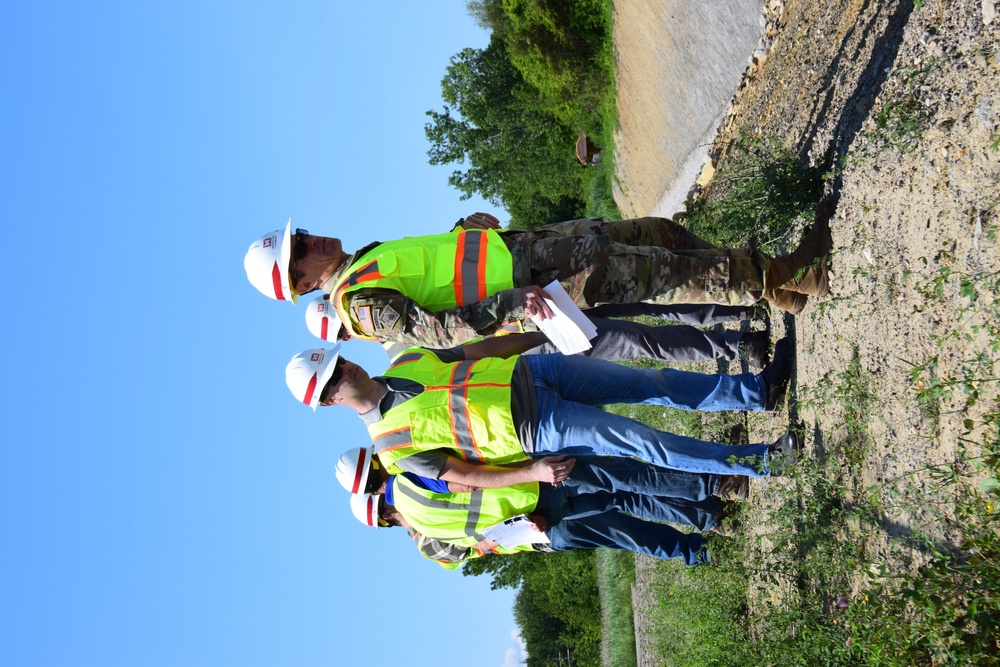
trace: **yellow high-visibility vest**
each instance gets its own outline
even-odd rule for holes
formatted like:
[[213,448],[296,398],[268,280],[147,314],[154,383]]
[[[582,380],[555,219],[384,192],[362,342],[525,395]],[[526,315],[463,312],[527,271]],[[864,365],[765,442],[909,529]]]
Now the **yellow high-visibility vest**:
[[375,339],[353,325],[346,298],[353,290],[377,288],[391,289],[413,300],[426,310],[434,312],[477,302],[502,290],[513,288],[513,258],[497,230],[463,230],[459,232],[407,238],[381,243],[354,260],[352,264],[332,290],[332,301],[342,320],[354,336],[370,340]]
[[539,494],[538,482],[530,482],[494,489],[480,489],[468,493],[437,492],[426,489],[402,475],[396,475],[393,484],[393,496],[394,506],[412,527],[422,535],[450,542],[462,546],[473,546],[485,538],[482,531],[507,519],[533,511],[537,505]]
[[511,412],[511,379],[517,357],[508,359],[492,358],[446,363],[439,360],[432,352],[418,348],[412,348],[398,357],[383,376],[409,379],[424,386],[423,392],[386,412],[380,421],[370,425],[368,429],[381,464],[391,473],[403,472],[393,463],[403,458],[425,451],[442,448],[452,455],[473,463],[503,464],[526,459]]

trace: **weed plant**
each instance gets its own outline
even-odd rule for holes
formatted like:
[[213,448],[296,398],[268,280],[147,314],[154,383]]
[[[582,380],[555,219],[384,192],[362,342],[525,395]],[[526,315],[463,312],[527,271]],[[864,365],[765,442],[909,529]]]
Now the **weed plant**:
[[934,60],[921,68],[911,67],[902,67],[893,71],[892,76],[900,83],[898,92],[887,100],[875,114],[875,130],[869,134],[869,140],[863,152],[867,155],[874,156],[891,149],[900,154],[912,153],[919,144],[923,132],[929,127],[934,110],[926,105],[920,96],[921,87],[929,74],[938,65]]
[[778,255],[788,244],[788,237],[797,218],[804,216],[811,220],[816,205],[822,197],[828,165],[802,166],[791,151],[784,147],[776,137],[741,139],[734,144],[712,182],[702,196],[687,205],[689,228],[698,235],[722,247],[754,246]]
[[[995,665],[1000,663],[1000,400],[997,389],[1000,360],[1000,273],[955,268],[946,248],[934,259],[939,268],[923,280],[905,273],[897,289],[914,290],[924,301],[918,309],[951,310],[950,315],[930,339],[940,349],[911,363],[912,402],[924,418],[922,436],[933,440],[944,419],[959,426],[956,458],[869,483],[862,473],[874,449],[872,414],[877,398],[875,382],[865,371],[856,348],[842,370],[829,372],[816,387],[799,388],[799,407],[824,414],[842,426],[822,435],[818,454],[794,465],[788,480],[765,485],[755,496],[755,512],[765,514],[754,528],[727,539],[712,538],[716,566],[687,569],[671,563],[657,564],[652,585],[661,602],[655,621],[658,664],[681,666],[708,665],[851,665],[874,666],[934,665]],[[922,526],[943,526],[932,535]]]

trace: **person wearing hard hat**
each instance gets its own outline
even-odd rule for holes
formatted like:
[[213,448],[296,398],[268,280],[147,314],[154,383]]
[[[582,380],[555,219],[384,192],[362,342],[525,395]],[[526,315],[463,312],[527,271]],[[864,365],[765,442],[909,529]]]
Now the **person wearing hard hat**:
[[[682,472],[659,467],[633,459],[609,457],[576,457],[549,456],[534,461],[533,465],[542,465],[553,468],[553,483],[568,483],[576,495],[607,492],[614,493],[623,490],[633,493],[644,493],[680,500],[698,502],[714,499],[729,501],[746,501],[749,495],[748,478],[744,476],[703,474]],[[353,494],[375,494],[384,493],[391,476],[380,463],[378,454],[370,447],[355,447],[344,452],[338,459],[335,469],[337,480],[345,490]],[[471,492],[479,487],[442,480],[424,481],[426,487],[441,491]],[[703,516],[697,523],[693,514],[681,523],[708,529],[715,523],[706,523]],[[508,467],[523,467],[519,464],[507,464]],[[412,478],[414,473],[402,473]]]
[[[585,480],[582,484],[574,485],[574,475],[557,485],[526,482],[506,487],[455,492],[435,480],[408,473],[389,476],[381,494],[358,494],[351,497],[352,512],[363,523],[373,527],[397,525],[419,533],[423,537],[471,550],[470,557],[489,551],[506,552],[537,549],[536,545],[526,545],[498,551],[499,545],[486,537],[486,530],[518,515],[526,515],[545,536],[549,551],[602,548],[628,550],[662,559],[681,558],[688,566],[710,562],[701,533],[682,533],[668,523],[692,526],[700,531],[713,530],[719,523],[724,513],[717,499],[685,500],[658,495],[657,474],[644,474],[652,484],[635,484],[636,478],[627,468],[643,465],[618,458],[606,465],[580,459],[576,462],[584,473],[576,478]],[[644,466],[651,471],[657,470],[656,466]],[[626,480],[633,485],[619,485]]]
[[[645,219],[583,224],[590,233],[566,236],[563,228],[499,232],[495,229],[477,229],[370,244],[352,255],[344,251],[340,239],[312,235],[301,228],[292,233],[290,225],[265,235],[249,247],[244,264],[250,282],[265,295],[278,300],[296,301],[298,296],[321,288],[332,295],[333,305],[351,336],[375,340],[391,340],[434,347],[453,345],[498,332],[504,324],[515,323],[530,328],[530,316],[551,317],[541,286],[557,279],[581,308],[607,303],[718,303],[749,306],[764,295],[779,307],[797,313],[804,305],[804,299],[787,303],[773,295],[782,289],[798,295],[825,295],[828,291],[827,257],[833,242],[827,225],[819,220],[794,253],[777,259],[751,249],[716,249],[665,218]],[[677,243],[682,248],[631,244],[621,239],[656,235]],[[476,213],[475,218],[497,225],[495,217]]]
[[[555,478],[560,479],[567,502],[573,503],[575,515],[585,511],[596,513],[614,510],[634,514],[655,515],[656,519],[725,534],[730,527],[720,523],[730,506],[719,502],[746,501],[749,495],[748,477],[684,473],[654,466],[632,459],[605,457],[581,457],[574,459],[547,457],[541,461],[564,471]],[[342,487],[356,496],[387,495],[392,506],[394,475],[389,475],[370,447],[355,447],[343,453],[336,463],[336,476]],[[421,554],[449,569],[457,567],[462,561],[489,553],[511,553],[490,544],[451,543],[407,528]],[[473,493],[478,487],[431,479],[408,472],[401,476],[422,489],[440,493]],[[356,517],[364,523],[362,507],[368,505],[369,525],[378,526],[371,513],[375,505],[355,499],[351,502]],[[544,498],[549,492],[548,485],[541,484],[538,491]]]
[[[590,341],[592,347],[578,354],[613,361],[634,360],[644,358],[668,362],[674,361],[731,360],[739,358],[754,366],[762,366],[767,363],[770,341],[768,331],[702,330],[685,324],[652,326],[638,322],[593,316],[587,314],[597,330],[597,336]],[[332,306],[329,294],[323,294],[307,304],[305,317],[308,330],[317,338],[332,343],[348,340],[352,337],[342,325],[339,315]],[[523,334],[539,341],[538,345],[527,350],[523,354],[546,354],[560,352],[540,331]],[[409,346],[403,343],[382,342],[391,361]],[[634,311],[639,314],[647,312],[648,304],[627,304],[613,306],[625,317],[633,306],[640,306]],[[731,321],[739,317],[727,312],[720,321]],[[693,315],[694,311],[687,310],[677,316]],[[673,309],[672,306],[655,306],[651,308]],[[668,315],[674,315],[673,311],[667,310]]]
[[502,464],[561,454],[636,457],[663,467],[690,472],[760,477],[775,472],[772,457],[789,454],[798,448],[798,438],[791,432],[775,443],[728,446],[662,432],[639,422],[594,408],[615,402],[656,404],[692,410],[774,410],[788,381],[787,339],[777,343],[774,361],[759,375],[708,375],[672,370],[635,369],[592,358],[558,355],[518,356],[519,336],[503,336],[445,350],[412,348],[399,357],[382,377],[372,378],[359,366],[340,357],[339,350],[313,349],[296,355],[286,368],[286,383],[296,399],[314,409],[320,405],[342,405],[355,409],[366,423],[382,464],[391,473],[408,472],[479,487],[499,487],[527,481],[559,481],[559,472],[536,461],[519,468],[501,468]]
[[[575,515],[613,511],[653,515],[658,519],[726,535],[731,527],[720,523],[733,507],[719,502],[747,500],[749,491],[746,477],[684,473],[657,467],[634,460],[605,457],[589,457],[565,460],[561,457],[547,457],[548,463],[561,465],[569,472],[561,484],[566,503],[572,503]],[[337,481],[352,495],[351,509],[358,520],[372,527],[400,525],[405,527],[421,555],[447,569],[455,569],[468,560],[490,554],[508,554],[526,550],[552,551],[542,543],[505,548],[485,540],[471,546],[467,540],[449,541],[421,533],[404,521],[394,521],[395,508],[380,505],[384,493],[393,505],[395,476],[387,473],[369,447],[356,447],[341,454],[336,466]],[[402,473],[408,483],[402,488],[405,494],[412,484],[421,489],[441,494],[473,494],[477,487],[431,479],[410,473]],[[541,499],[550,496],[550,486],[542,484],[537,487]],[[510,490],[515,494],[519,492],[519,485]],[[552,506],[552,500],[542,506]]]

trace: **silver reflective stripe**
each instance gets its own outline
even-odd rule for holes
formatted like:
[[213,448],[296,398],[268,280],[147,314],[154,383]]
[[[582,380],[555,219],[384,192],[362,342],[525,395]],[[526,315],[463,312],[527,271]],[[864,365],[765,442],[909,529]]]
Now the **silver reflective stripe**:
[[411,444],[412,440],[410,427],[401,430],[390,432],[373,438],[373,444],[376,451],[387,448],[396,447]]
[[389,368],[393,368],[400,364],[405,363],[412,362],[421,359],[423,355],[419,353],[409,353],[400,356],[393,361],[391,367]]
[[485,234],[481,232],[467,232],[463,236],[463,256],[460,268],[460,272],[462,288],[461,301],[458,305],[467,305],[479,301],[479,258],[480,250]]
[[[412,482],[398,476],[394,485],[394,493],[403,495],[408,499],[423,507],[441,510],[467,512],[465,531],[467,535],[473,536],[480,540],[485,539],[474,529],[478,524],[482,512],[483,490],[478,490],[471,493],[469,503],[454,502],[427,497],[417,489],[411,486]],[[416,526],[416,530],[420,530],[420,526]]]
[[486,538],[476,530],[478,524],[480,519],[482,510],[483,490],[479,489],[471,493],[468,516],[465,531],[467,535],[471,535],[480,541]]
[[475,462],[484,463],[483,459],[476,451],[475,442],[466,410],[467,404],[467,384],[471,375],[471,369],[477,361],[471,360],[466,360],[457,363],[453,372],[451,382],[453,386],[449,391],[449,410],[457,447],[464,453],[466,460]]

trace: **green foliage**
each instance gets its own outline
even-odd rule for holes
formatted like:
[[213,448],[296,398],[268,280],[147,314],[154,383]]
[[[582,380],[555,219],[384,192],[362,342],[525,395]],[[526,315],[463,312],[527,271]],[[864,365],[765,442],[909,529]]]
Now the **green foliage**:
[[746,629],[734,620],[745,614],[747,583],[746,573],[737,569],[709,568],[687,568],[677,563],[659,562],[649,587],[660,603],[649,634],[655,638],[654,651],[656,664],[698,666],[724,664],[739,664],[747,638]]
[[586,116],[596,113],[607,82],[599,56],[610,40],[610,23],[607,19],[603,0],[579,0],[569,3],[564,0],[502,0],[506,16],[505,41],[513,63],[535,88],[555,117],[568,124],[585,127],[588,123]]
[[601,614],[597,585],[597,572],[592,551],[571,551],[555,553],[524,553],[513,555],[492,555],[470,561],[463,566],[465,576],[492,574],[491,588],[518,588],[514,608],[514,614],[529,655],[528,665],[547,665],[556,655],[564,655],[568,649],[576,665],[596,667],[600,665]]
[[602,218],[606,220],[621,220],[622,215],[614,199],[611,186],[614,175],[614,163],[609,150],[601,162],[588,172],[587,204],[584,216],[591,219]]
[[688,226],[693,232],[722,247],[754,246],[773,253],[780,251],[796,219],[801,215],[811,216],[816,205],[821,199],[828,165],[802,166],[794,155],[774,137],[743,139],[735,144],[703,196],[688,204]]
[[[611,5],[609,0],[583,0],[571,3],[551,0],[475,0],[466,4],[478,23],[493,30],[487,49],[466,49],[453,57],[442,83],[443,111],[429,111],[425,132],[431,144],[430,164],[461,164],[463,169],[454,171],[448,180],[467,198],[475,193],[508,209],[513,227],[528,227],[582,216],[587,208],[609,213],[616,210],[610,197],[612,133],[616,120],[610,28]],[[584,169],[575,158],[575,142],[581,131],[599,143],[608,166],[601,169]],[[588,206],[590,196],[601,200]]]
[[[431,121],[424,128],[431,145],[428,153],[431,164],[466,163],[467,169],[453,171],[448,181],[467,198],[477,193],[497,204],[503,203],[518,220],[546,213],[574,213],[582,208],[582,199],[569,193],[581,193],[584,173],[571,151],[577,135],[541,109],[533,92],[510,62],[503,45],[494,38],[486,49],[466,49],[454,56],[442,82],[442,97],[447,104],[443,112],[427,111]],[[452,108],[457,109],[461,116],[452,115]]]
[[921,137],[929,125],[934,111],[921,100],[921,87],[927,76],[938,64],[932,60],[923,68],[903,67],[894,70],[892,74],[900,83],[899,90],[884,103],[875,114],[875,130],[869,135],[869,144],[863,149],[867,155],[876,155],[890,148],[901,154],[911,153],[918,145]]
[[602,664],[618,667],[635,667],[637,663],[632,587],[635,583],[635,555],[630,552],[601,549],[594,552],[598,574],[598,585],[604,632],[602,643]]

